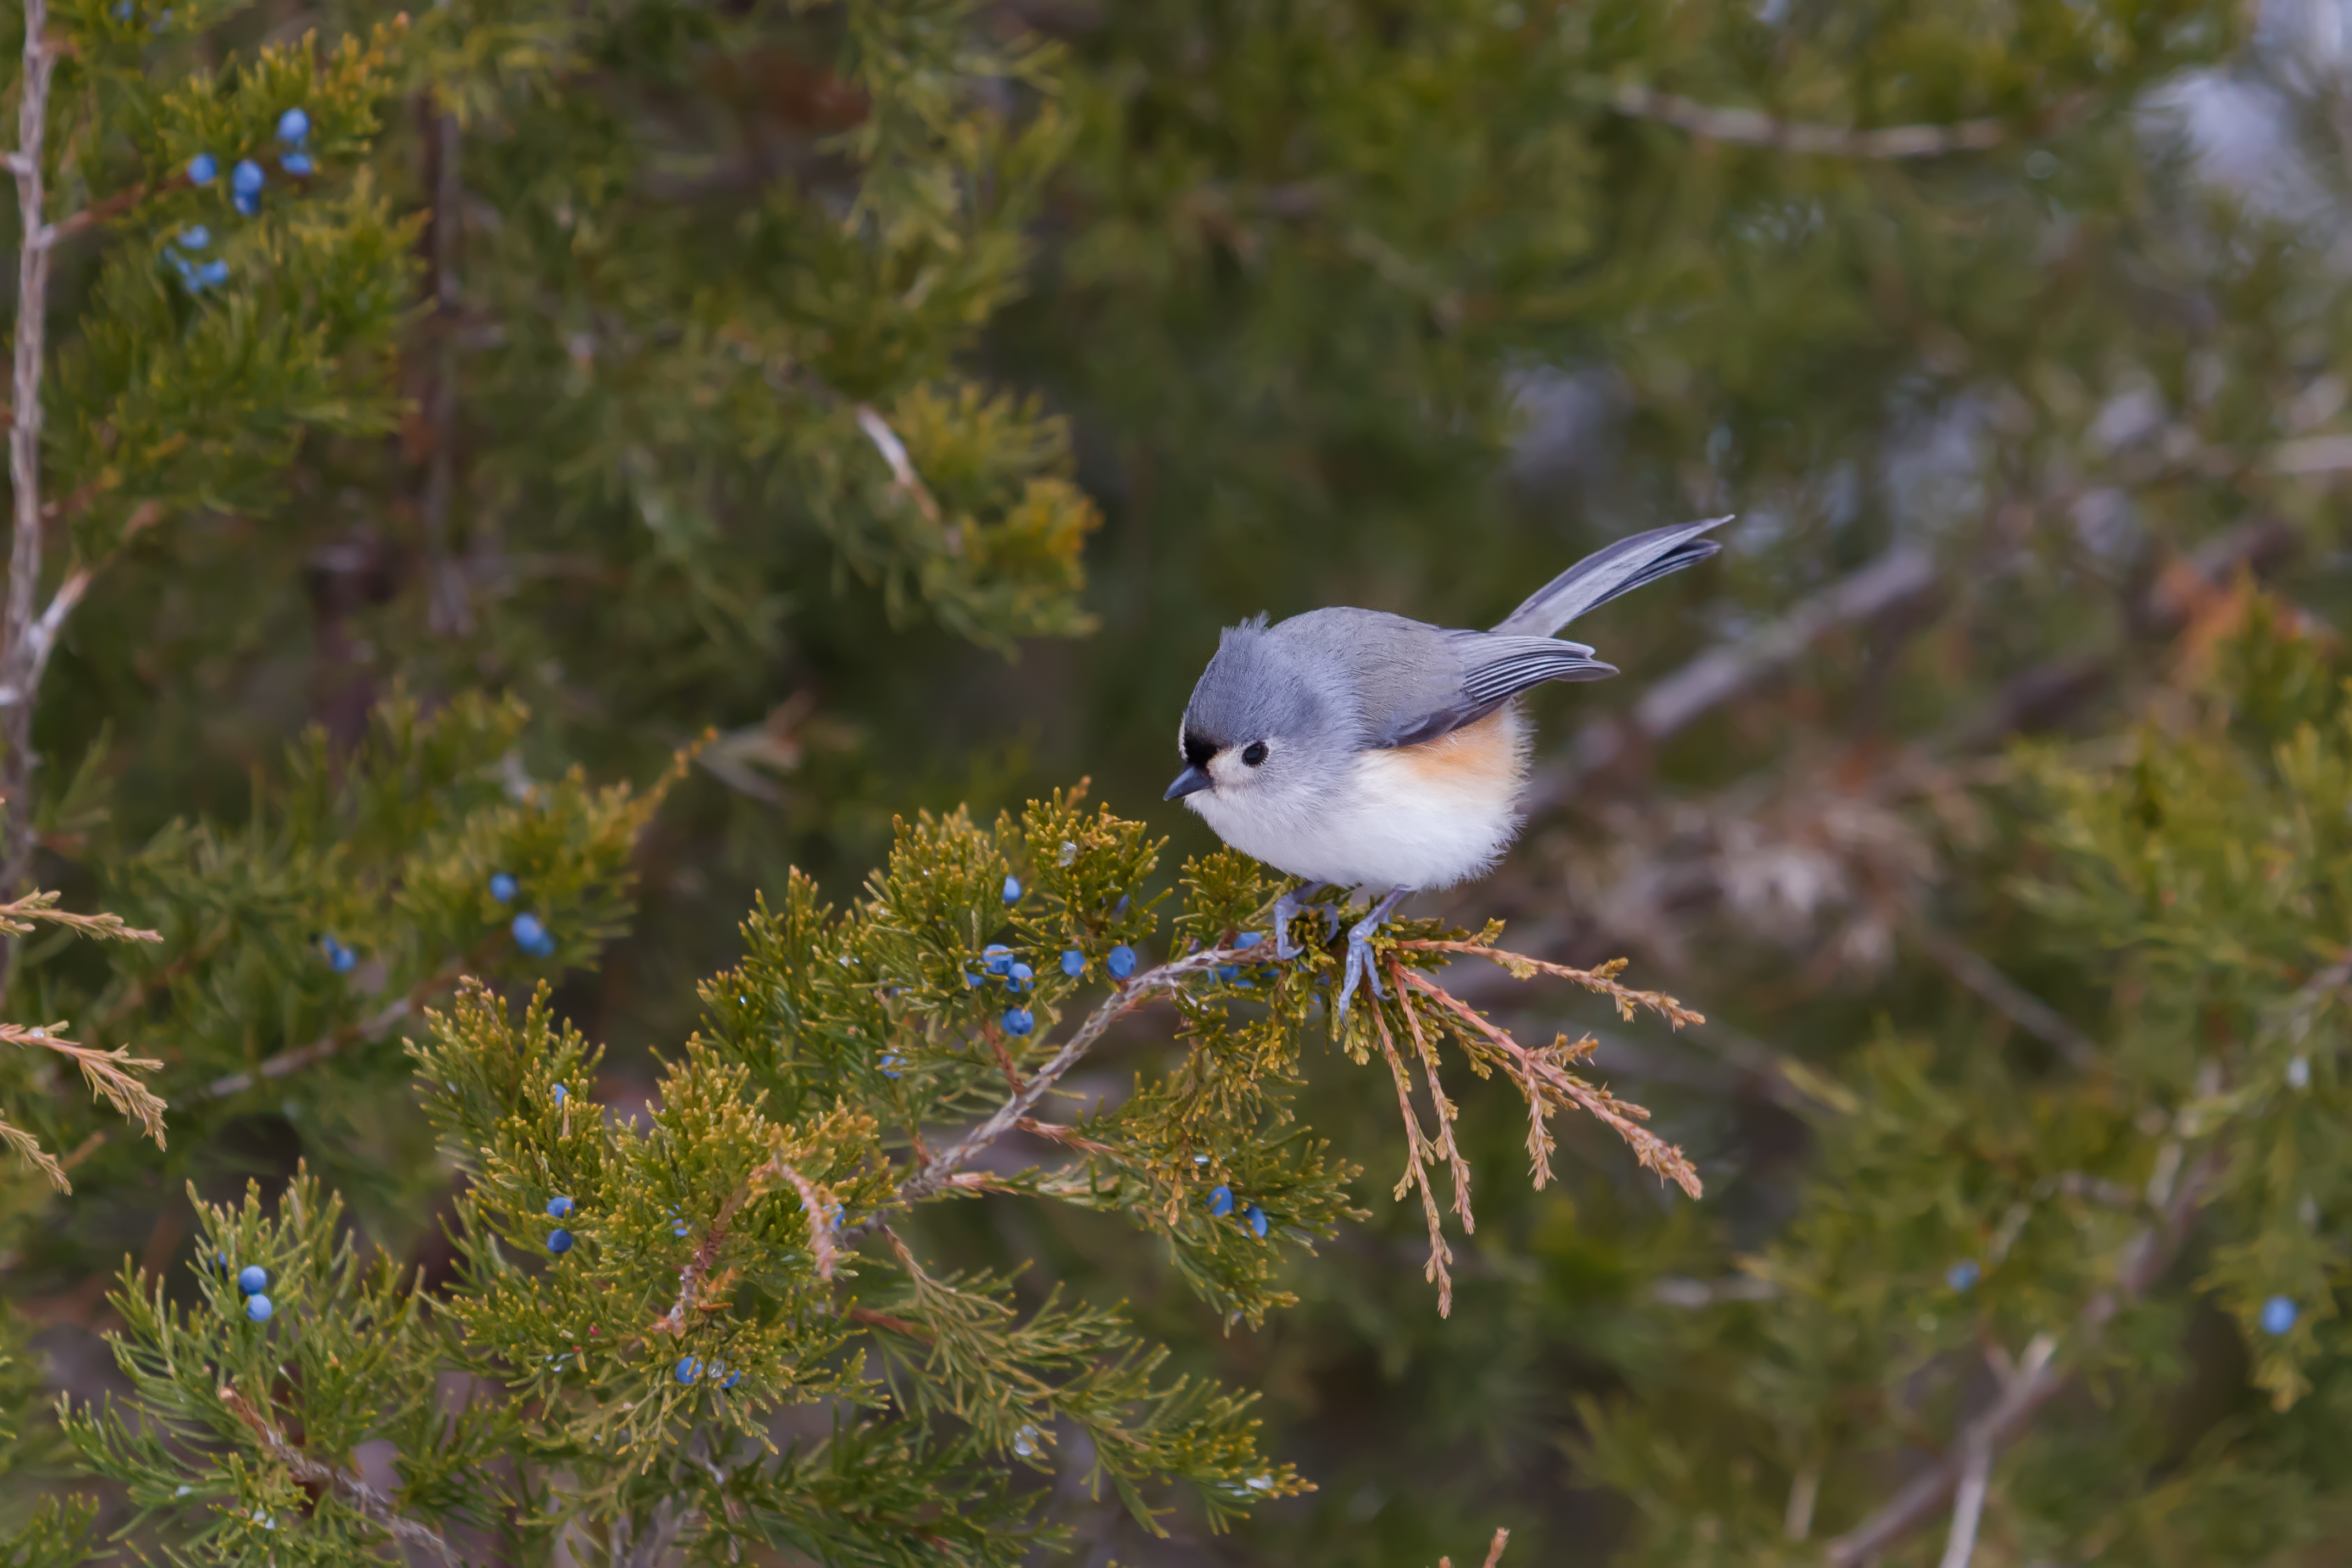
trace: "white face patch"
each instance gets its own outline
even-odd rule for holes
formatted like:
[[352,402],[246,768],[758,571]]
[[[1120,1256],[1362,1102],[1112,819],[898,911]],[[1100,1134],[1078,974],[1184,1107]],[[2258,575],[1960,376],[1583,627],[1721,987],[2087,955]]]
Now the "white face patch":
[[[1263,759],[1255,767],[1244,759],[1247,745],[1238,744],[1227,747],[1212,758],[1206,769],[1220,790],[1245,788],[1255,782],[1264,765]],[[1271,745],[1267,743],[1267,754],[1271,755]]]

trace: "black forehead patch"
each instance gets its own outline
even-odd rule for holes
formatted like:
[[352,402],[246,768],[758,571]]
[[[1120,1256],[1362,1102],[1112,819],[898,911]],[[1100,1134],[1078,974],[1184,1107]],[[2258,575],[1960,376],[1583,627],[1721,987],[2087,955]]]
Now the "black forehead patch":
[[1213,741],[1188,728],[1182,737],[1181,747],[1184,757],[1190,766],[1205,769],[1211,760],[1222,747]]

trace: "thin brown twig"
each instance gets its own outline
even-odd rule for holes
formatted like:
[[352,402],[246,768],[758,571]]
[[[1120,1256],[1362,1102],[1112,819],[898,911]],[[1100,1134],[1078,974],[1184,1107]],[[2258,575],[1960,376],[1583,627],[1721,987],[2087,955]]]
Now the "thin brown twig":
[[1402,1201],[1409,1190],[1419,1189],[1430,1241],[1430,1250],[1423,1279],[1438,1287],[1440,1317],[1451,1316],[1452,1281],[1449,1267],[1454,1255],[1443,1234],[1442,1218],[1425,1166],[1432,1151],[1411,1100],[1410,1073],[1395,1048],[1383,1008],[1371,1009],[1380,1044],[1394,1080],[1408,1145],[1405,1168],[1392,1192],[1392,1201]]
[[1526,1145],[1529,1157],[1532,1187],[1539,1192],[1554,1179],[1549,1158],[1556,1144],[1549,1128],[1549,1115],[1541,1086],[1529,1063],[1515,1061],[1514,1067],[1528,1104],[1529,1124]]
[[142,182],[92,204],[53,225],[45,225],[37,238],[37,243],[51,247],[124,214],[153,193],[186,186],[189,183],[184,170],[153,186]]
[[689,1312],[701,1304],[701,1288],[726,1238],[732,1217],[746,1195],[740,1191],[730,1197],[717,1219],[700,1239],[679,1271],[679,1291],[669,1311],[652,1323],[648,1333],[676,1335],[685,1333],[690,1326],[688,1320]]
[[318,1460],[286,1440],[256,1406],[228,1382],[222,1383],[216,1395],[232,1414],[252,1432],[265,1452],[305,1484],[327,1488],[399,1542],[425,1548],[454,1567],[459,1561],[445,1536],[435,1528],[400,1513],[390,1497],[357,1476]]
[[236,930],[233,921],[222,920],[206,936],[173,956],[153,972],[130,984],[104,1010],[85,1022],[91,1032],[101,1034],[125,1017],[140,1009],[160,991],[166,989],[189,970],[210,957]]
[[34,1134],[0,1119],[0,1143],[14,1150],[26,1162],[42,1172],[58,1194],[68,1194],[72,1190],[63,1165],[45,1149]]
[[831,1234],[832,1216],[837,1209],[819,1188],[799,1171],[780,1158],[772,1158],[753,1178],[756,1183],[762,1175],[780,1176],[793,1186],[810,1223],[812,1254],[821,1279],[831,1281],[841,1253]]
[[86,915],[56,908],[60,896],[57,892],[36,890],[0,905],[0,932],[19,936],[28,934],[39,925],[54,925],[91,939],[160,944],[163,939],[159,932],[129,926],[120,916],[107,913]]
[[1428,996],[1464,1027],[1456,1030],[1466,1045],[1480,1039],[1496,1050],[1547,1102],[1573,1103],[1613,1129],[1627,1145],[1642,1166],[1676,1183],[1693,1199],[1703,1196],[1703,1183],[1682,1151],[1640,1124],[1650,1113],[1567,1071],[1558,1061],[1574,1050],[1564,1038],[1547,1050],[1530,1050],[1419,972],[1395,964],[1391,967],[1400,985]]
[[1438,1147],[1448,1162],[1454,1195],[1454,1210],[1462,1220],[1465,1233],[1475,1233],[1475,1220],[1470,1203],[1471,1172],[1454,1137],[1454,1123],[1459,1112],[1445,1094],[1439,1077],[1437,1054],[1422,1029],[1419,1018],[1409,1009],[1404,1010],[1405,1020],[1423,1067],[1438,1120]]
[[1029,1117],[1023,1117],[1014,1124],[1023,1132],[1092,1154],[1109,1155],[1117,1152],[1112,1146],[1086,1137],[1066,1124],[1046,1123]]
[[[902,1207],[935,1196],[954,1183],[955,1173],[972,1157],[1027,1118],[1056,1082],[1090,1051],[1114,1021],[1160,991],[1172,989],[1191,976],[1234,961],[1244,951],[1213,946],[1137,975],[1097,1008],[1073,1035],[1027,1081],[1025,1085],[973,1131],[939,1152],[899,1187],[894,1202]],[[878,1217],[870,1217],[855,1228],[853,1235],[862,1236],[878,1225]]]
[[1025,1085],[1005,1043],[1002,1030],[991,1023],[983,1031],[995,1061],[1012,1093],[1017,1096],[1024,1092]]
[[[75,1042],[58,1032],[68,1026],[62,1021],[46,1027],[0,1023],[0,1043],[46,1050],[74,1061],[92,1096],[104,1100],[124,1117],[138,1123],[142,1132],[160,1147],[166,1146],[164,1114],[168,1107],[136,1074],[160,1070],[159,1061],[131,1056],[124,1047],[108,1051]],[[95,1134],[61,1162],[45,1150],[33,1134],[0,1120],[0,1142],[43,1173],[60,1194],[72,1191],[66,1171],[93,1150],[100,1135]]]
[[[131,1056],[123,1047],[110,1051],[71,1040],[59,1032],[69,1026],[62,1020],[47,1026],[0,1023],[0,1042],[46,1050],[73,1061],[92,1095],[107,1102],[121,1114],[138,1123],[143,1133],[161,1147],[166,1145],[164,1120],[166,1103],[151,1092],[136,1074],[160,1070],[162,1061]],[[41,925],[57,926],[83,936],[101,940],[160,943],[159,933],[131,926],[112,914],[87,915],[58,909],[58,894],[36,889],[0,904],[0,933],[11,939],[29,934]],[[60,1194],[72,1191],[66,1171],[94,1145],[88,1143],[63,1163],[48,1154],[31,1132],[0,1122],[0,1141],[42,1172]]]
[[1627,967],[1628,959],[1613,959],[1596,969],[1582,969],[1498,949],[1486,942],[1423,939],[1400,942],[1398,947],[1410,950],[1458,953],[1486,958],[1522,981],[1539,974],[1567,979],[1611,1000],[1622,1019],[1630,1021],[1639,1010],[1649,1010],[1666,1019],[1672,1029],[1706,1023],[1704,1016],[1663,993],[1637,990],[1621,984],[1616,977]]
[[456,959],[373,1014],[331,1031],[309,1043],[269,1057],[252,1069],[223,1075],[190,1096],[196,1101],[223,1098],[247,1092],[259,1083],[289,1075],[331,1057],[352,1044],[377,1037],[414,1013],[430,995],[453,984],[470,965],[470,958]]
[[163,1064],[157,1060],[130,1056],[126,1047],[107,1051],[74,1042],[56,1031],[68,1027],[62,1021],[47,1027],[0,1023],[0,1042],[45,1049],[74,1061],[94,1095],[103,1098],[121,1114],[139,1123],[143,1132],[161,1147],[165,1144],[164,1113],[167,1103],[154,1094],[133,1074],[158,1071]]
[[[778,1154],[752,1171],[740,1186],[728,1196],[713,1221],[679,1270],[679,1291],[670,1310],[654,1322],[648,1332],[676,1335],[689,1330],[688,1312],[702,1305],[702,1292],[735,1218],[748,1202],[762,1194],[779,1178],[793,1187],[810,1221],[812,1254],[821,1278],[831,1281],[842,1250],[830,1235],[830,1216],[838,1210],[828,1196]],[[719,1277],[719,1284],[733,1277],[731,1270]]]
[[853,1321],[928,1343],[934,1343],[935,1335],[903,1318],[858,1305],[851,1305],[845,1310],[845,1315]]

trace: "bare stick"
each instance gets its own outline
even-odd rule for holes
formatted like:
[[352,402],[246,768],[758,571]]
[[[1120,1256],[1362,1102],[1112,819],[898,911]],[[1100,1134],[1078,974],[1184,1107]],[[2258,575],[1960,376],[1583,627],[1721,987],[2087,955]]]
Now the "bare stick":
[[1616,88],[1608,99],[1609,107],[1620,114],[1669,124],[1706,140],[1802,153],[1873,160],[1904,160],[1931,158],[1992,148],[2007,139],[2008,131],[2000,120],[1982,119],[1943,124],[1915,124],[1864,131],[1784,120],[1750,110],[1719,108],[1633,83]]
[[674,1498],[663,1497],[656,1505],[648,1526],[629,1548],[625,1561],[628,1568],[655,1568],[674,1541],[683,1531],[695,1511],[680,1506]]
[[350,1045],[378,1037],[413,1014],[428,995],[452,985],[470,962],[463,958],[449,964],[374,1013],[326,1034],[310,1043],[269,1057],[252,1069],[223,1075],[191,1096],[197,1101],[222,1098],[244,1092],[261,1082],[283,1077],[333,1056]]
[[2089,1037],[2049,1006],[2011,981],[1992,964],[1961,942],[1924,920],[1907,922],[1909,933],[1923,953],[2009,1020],[2061,1053],[2079,1071],[2095,1071],[2102,1061],[2098,1047]]
[[287,1441],[255,1406],[230,1384],[223,1383],[216,1395],[234,1416],[252,1432],[266,1453],[305,1484],[327,1488],[401,1542],[421,1546],[436,1553],[443,1563],[454,1565],[459,1561],[441,1531],[399,1513],[391,1498],[355,1475],[320,1461]]
[[2335,434],[2302,437],[2283,442],[2272,449],[2261,461],[2273,471],[2288,476],[2338,473],[2352,468],[2352,436]]
[[434,114],[428,124],[434,192],[431,206],[432,284],[434,310],[431,382],[424,402],[432,433],[422,511],[426,538],[429,620],[436,633],[464,635],[473,631],[473,619],[464,569],[454,557],[451,532],[457,485],[459,410],[457,330],[460,300],[458,275],[463,200],[460,131],[453,112]]
[[1792,1479],[1789,1496],[1784,1509],[1783,1533],[1790,1541],[1800,1542],[1809,1539],[1822,1477],[1819,1464],[1808,1464],[1800,1469]]
[[[2023,1430],[2036,1412],[2061,1391],[2070,1375],[2054,1361],[2055,1339],[2044,1334],[2031,1345],[1994,1405],[1969,1423],[1956,1448],[1921,1472],[1859,1525],[1831,1542],[1825,1553],[1829,1568],[1858,1568],[1930,1518],[1956,1490],[1979,1444],[1990,1460]],[[2221,1158],[2209,1152],[2174,1187],[2159,1218],[2126,1244],[2114,1284],[2095,1293],[2077,1314],[2071,1332],[2079,1343],[2090,1342],[2126,1306],[2145,1293],[2172,1262],[2221,1173]]]
[[[854,410],[858,425],[893,472],[892,488],[908,497],[926,519],[936,524],[942,517],[938,504],[919,476],[902,441],[879,413],[869,404],[860,403]],[[950,534],[951,554],[955,536]]]
[[[39,674],[35,605],[42,568],[42,512],[39,467],[47,297],[51,247],[39,242],[44,229],[46,115],[57,51],[46,34],[47,0],[25,0],[23,60],[17,145],[5,160],[16,183],[20,219],[20,246],[9,446],[13,524],[5,622],[0,624],[0,797],[5,799],[5,824],[0,827],[0,896],[13,896],[27,873],[34,841],[30,792],[32,704]],[[7,967],[13,967],[18,943],[6,938]]]
[[1652,1300],[1678,1308],[1697,1310],[1726,1302],[1770,1301],[1780,1295],[1778,1287],[1768,1281],[1748,1276],[1732,1276],[1715,1281],[1671,1276],[1659,1279],[1648,1291]]
[[1982,1434],[1971,1433],[1957,1489],[1948,1536],[1938,1568],[1969,1568],[1989,1484],[1992,1454],[1989,1439]]
[[1785,616],[1748,635],[1711,648],[1650,689],[1628,715],[1593,722],[1581,728],[1562,759],[1532,778],[1522,805],[1530,812],[1559,803],[1586,778],[1605,769],[1631,750],[1664,740],[1706,713],[1779,674],[1823,637],[1839,628],[1874,619],[1934,590],[1937,568],[1932,554],[1922,547],[1902,544],[1860,570],[1800,603]]

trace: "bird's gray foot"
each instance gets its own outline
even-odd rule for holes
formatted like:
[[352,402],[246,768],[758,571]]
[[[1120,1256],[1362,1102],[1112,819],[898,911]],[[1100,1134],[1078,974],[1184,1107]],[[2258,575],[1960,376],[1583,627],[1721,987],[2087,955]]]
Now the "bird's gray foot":
[[1290,926],[1307,900],[1328,885],[1320,882],[1306,883],[1281,895],[1276,901],[1273,914],[1273,921],[1276,958],[1285,961],[1296,956],[1302,949],[1291,940]]
[[1345,976],[1337,1006],[1338,1014],[1344,1017],[1360,980],[1369,978],[1374,996],[1384,998],[1386,995],[1372,959],[1370,939],[1409,890],[1398,887],[1374,904],[1367,916],[1349,929]]

